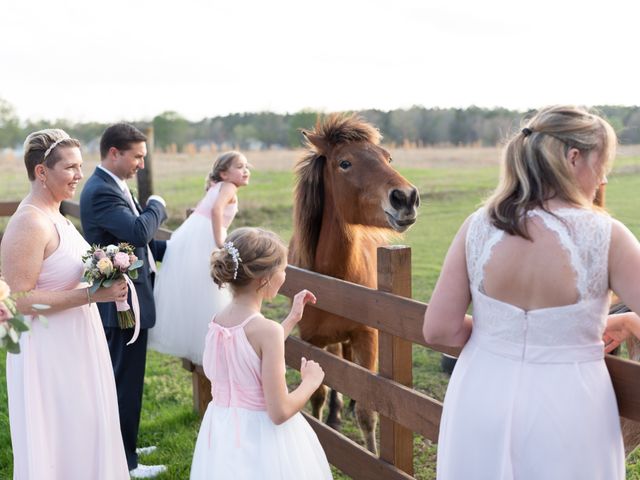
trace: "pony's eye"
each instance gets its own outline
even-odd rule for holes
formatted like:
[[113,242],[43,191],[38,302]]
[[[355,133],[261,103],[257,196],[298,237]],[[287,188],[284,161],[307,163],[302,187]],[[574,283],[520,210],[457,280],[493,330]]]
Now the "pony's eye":
[[346,170],[350,168],[351,166],[351,162],[344,160],[339,163],[339,167],[344,170]]

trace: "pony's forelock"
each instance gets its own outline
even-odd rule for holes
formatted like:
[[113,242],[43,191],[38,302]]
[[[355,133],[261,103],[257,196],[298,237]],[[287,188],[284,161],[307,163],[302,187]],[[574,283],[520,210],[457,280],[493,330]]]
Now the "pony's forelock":
[[324,118],[318,118],[315,128],[312,132],[308,132],[305,136],[305,145],[314,155],[327,154],[326,150],[345,143],[362,142],[366,142],[378,145],[382,138],[380,131],[357,114],[349,114],[333,113]]

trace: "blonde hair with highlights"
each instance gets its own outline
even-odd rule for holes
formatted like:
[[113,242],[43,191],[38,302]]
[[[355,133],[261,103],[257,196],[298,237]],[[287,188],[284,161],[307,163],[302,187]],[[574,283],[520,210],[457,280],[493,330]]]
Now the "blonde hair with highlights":
[[240,259],[236,265],[232,252],[225,248],[213,251],[210,261],[210,273],[213,280],[218,286],[228,285],[233,290],[247,285],[254,279],[264,277],[269,278],[287,263],[287,248],[280,238],[273,232],[261,228],[243,227],[235,230],[227,236],[225,242],[231,244],[237,249]]
[[[35,167],[40,164],[43,164],[49,168],[53,168],[60,159],[59,150],[62,147],[75,147],[80,148],[80,143],[77,139],[71,138],[63,129],[46,129],[30,133],[25,140],[24,145],[24,160],[29,180],[34,182],[35,178]],[[45,159],[45,153],[49,151]],[[52,145],[53,149],[49,150]]]
[[229,151],[222,154],[217,157],[210,172],[205,179],[205,191],[214,183],[222,181],[221,173],[226,172],[233,164],[236,159],[241,158],[246,159],[242,153],[237,151]]
[[617,138],[612,126],[598,115],[582,107],[570,106],[552,106],[540,110],[525,124],[523,129],[510,138],[503,152],[501,178],[497,188],[485,203],[492,222],[496,227],[509,233],[529,239],[525,222],[527,211],[536,208],[546,209],[547,200],[556,199],[587,208],[593,208],[592,200],[585,197],[570,170],[566,156],[570,148],[576,148],[585,156],[595,150],[604,156],[602,175],[609,169],[616,152]]

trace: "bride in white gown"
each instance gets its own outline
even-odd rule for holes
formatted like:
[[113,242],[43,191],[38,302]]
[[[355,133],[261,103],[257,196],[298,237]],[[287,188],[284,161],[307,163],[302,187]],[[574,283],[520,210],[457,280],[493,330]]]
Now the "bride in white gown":
[[149,333],[149,347],[160,352],[188,359],[197,364],[201,364],[208,325],[214,315],[231,301],[229,292],[214,285],[209,272],[210,256],[213,251],[223,246],[228,229],[238,210],[237,189],[249,183],[250,174],[248,162],[244,155],[234,150],[220,155],[216,160],[207,180],[208,190],[193,212],[173,234],[169,241],[154,289],[154,296],[156,304],[156,323]]
[[[599,117],[577,107],[552,107],[539,111],[506,146],[501,183],[485,205],[466,220],[451,245],[425,316],[423,332],[428,343],[464,347],[453,373],[446,394],[438,444],[438,480],[476,479],[501,480],[573,479],[620,480],[625,478],[624,453],[615,395],[604,360],[603,336],[616,339],[608,349],[630,332],[640,333],[635,316],[607,318],[611,288],[636,312],[640,311],[640,244],[626,227],[593,206],[593,199],[615,154],[616,136],[611,126]],[[464,314],[472,301],[473,317]]]

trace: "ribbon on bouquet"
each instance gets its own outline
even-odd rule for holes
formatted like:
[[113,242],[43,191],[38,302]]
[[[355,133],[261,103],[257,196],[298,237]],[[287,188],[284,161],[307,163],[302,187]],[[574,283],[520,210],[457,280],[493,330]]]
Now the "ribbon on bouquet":
[[122,312],[129,310],[133,307],[134,318],[135,322],[134,331],[133,335],[131,339],[126,345],[130,345],[134,343],[137,339],[139,335],[140,327],[140,311],[138,298],[136,290],[134,285],[128,275],[124,274],[124,277],[131,293],[132,307],[125,301],[119,301],[115,302],[116,304],[117,311]]

